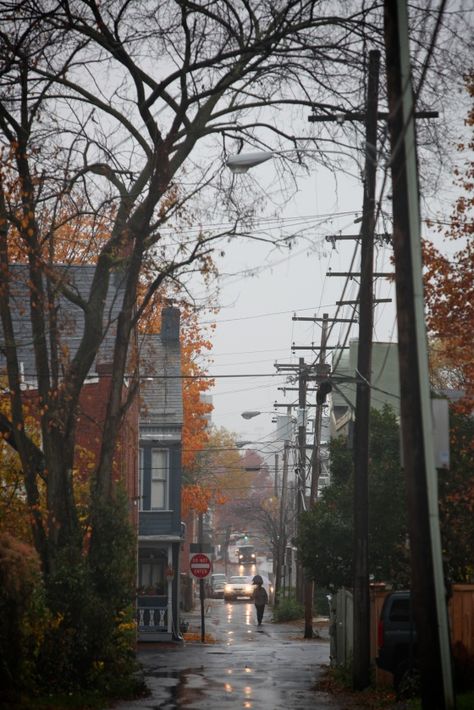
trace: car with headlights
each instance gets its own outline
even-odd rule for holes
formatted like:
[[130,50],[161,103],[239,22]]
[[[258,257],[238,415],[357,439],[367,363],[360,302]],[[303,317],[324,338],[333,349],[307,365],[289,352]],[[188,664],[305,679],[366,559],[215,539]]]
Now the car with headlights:
[[252,577],[246,576],[231,576],[225,585],[224,590],[224,600],[228,602],[234,601],[240,598],[250,599],[252,595],[254,587],[252,584]]

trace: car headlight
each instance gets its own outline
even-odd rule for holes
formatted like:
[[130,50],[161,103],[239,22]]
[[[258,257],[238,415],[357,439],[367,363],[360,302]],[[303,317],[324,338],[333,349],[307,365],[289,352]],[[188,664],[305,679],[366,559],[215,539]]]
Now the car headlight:
[[240,558],[238,559],[243,560],[243,556],[242,555],[238,557]]
[[245,588],[246,593],[252,593],[253,591],[253,587],[251,585],[247,585]]
[[254,560],[256,556],[255,555],[255,554],[251,553],[253,554],[251,556]]
[[224,591],[232,591],[232,588],[230,584],[226,584],[224,589],[226,590]]

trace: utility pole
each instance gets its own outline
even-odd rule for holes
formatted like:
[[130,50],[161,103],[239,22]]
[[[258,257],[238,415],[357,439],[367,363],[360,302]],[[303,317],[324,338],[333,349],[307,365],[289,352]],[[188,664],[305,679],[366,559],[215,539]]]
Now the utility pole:
[[[199,595],[200,599],[201,621],[201,643],[204,643],[205,639],[205,595],[204,578],[199,578]],[[199,551],[203,553],[204,535],[203,514],[201,511],[198,516],[198,535]]]
[[[305,508],[306,468],[306,395],[307,373],[304,358],[299,358],[298,399],[298,471],[296,491],[297,495],[296,507],[297,521],[297,530],[299,526],[299,517]],[[296,567],[296,596],[297,600],[304,603],[304,577],[303,568],[301,563],[298,559]]]
[[278,478],[279,458],[279,454],[276,452],[274,456],[274,494],[275,498],[278,498]]
[[375,224],[376,218],[375,209],[377,146],[377,118],[380,52],[372,49],[369,53],[369,60],[365,134],[366,146],[363,210],[361,229],[361,269],[359,299],[359,333],[357,366],[356,407],[354,434],[354,486],[353,515],[354,523],[353,546],[353,601],[354,617],[353,640],[353,688],[361,691],[370,685],[370,607],[368,551],[368,474],[371,360],[373,329],[373,259]]
[[[319,404],[316,409],[314,428],[314,441],[311,460],[311,470],[310,493],[309,504],[311,508],[314,504],[317,493],[317,483],[319,476],[320,452],[321,435],[322,413],[323,405]],[[308,639],[313,637],[313,611],[314,589],[314,581],[309,578],[305,578],[304,583],[304,597],[305,617],[304,638]],[[321,366],[325,363],[327,337],[328,323],[328,314],[323,314],[323,322],[321,334],[320,358],[319,369],[322,370]]]
[[[317,405],[314,428],[314,442],[312,455],[311,472],[310,507],[313,507],[316,500],[319,480],[321,469],[321,434],[322,426],[323,404]],[[321,337],[321,346],[319,363],[316,366],[316,371],[321,377],[328,374],[326,371],[326,347],[328,335],[328,330],[329,316],[325,312],[323,319]]]
[[[280,500],[279,523],[279,533],[278,560],[275,578],[275,605],[279,605],[281,590],[281,580],[284,564],[285,566],[285,553],[287,536],[286,536],[287,500],[288,464],[288,453],[289,441],[284,439],[283,458],[282,483]],[[291,407],[288,407],[289,417],[290,415]]]
[[437,494],[437,479],[434,457],[423,292],[418,181],[416,154],[415,111],[410,65],[406,0],[385,0],[385,36],[391,155],[393,202],[393,235],[396,279],[403,455],[407,486],[412,578],[411,592],[417,633],[418,654],[422,689],[422,707],[426,710],[450,710],[455,707],[452,678],[449,631],[441,551]]

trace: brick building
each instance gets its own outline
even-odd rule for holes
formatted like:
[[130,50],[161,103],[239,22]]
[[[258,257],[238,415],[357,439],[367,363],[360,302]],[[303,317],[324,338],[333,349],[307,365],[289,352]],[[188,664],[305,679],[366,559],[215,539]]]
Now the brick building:
[[[168,307],[163,309],[161,334],[140,335],[137,339],[141,381],[140,396],[135,398],[126,412],[119,434],[114,462],[114,476],[124,484],[129,500],[130,517],[137,533],[137,559],[138,617],[140,637],[155,640],[177,637],[179,626],[179,556],[183,532],[180,516],[181,474],[181,435],[183,416],[181,381],[181,359],[179,337],[179,309]],[[112,361],[116,322],[124,294],[120,271],[112,276],[105,306],[106,332],[97,356],[81,392],[77,417],[76,451],[75,474],[85,480],[90,474],[99,453],[112,379]],[[24,265],[14,265],[12,271],[10,307],[12,312],[17,354],[25,397],[34,402],[37,395],[36,369],[32,341],[32,330],[29,316],[29,299],[28,270]],[[74,356],[83,333],[84,311],[72,301],[58,294],[55,310],[63,354],[70,358]],[[94,266],[56,266],[58,273],[71,291],[86,300],[94,277]],[[5,362],[0,352],[0,372],[5,370]],[[124,400],[127,395],[128,383],[123,381]]]

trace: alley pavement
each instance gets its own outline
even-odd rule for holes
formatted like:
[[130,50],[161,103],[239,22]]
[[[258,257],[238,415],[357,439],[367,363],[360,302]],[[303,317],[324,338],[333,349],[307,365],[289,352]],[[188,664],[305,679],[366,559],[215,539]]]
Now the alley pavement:
[[227,603],[222,600],[206,600],[205,631],[212,638],[212,642],[200,644],[200,614],[199,603],[193,612],[183,615],[189,623],[189,640],[182,644],[142,644],[138,653],[150,693],[148,697],[116,704],[114,710],[170,710],[181,708],[209,710],[252,708],[264,710],[344,710],[345,706],[332,696],[314,688],[329,662],[329,643],[326,624],[321,621],[315,625],[320,637],[304,641],[301,626],[294,623],[273,624],[271,608],[267,606],[262,627],[256,626],[254,605],[244,601]]

